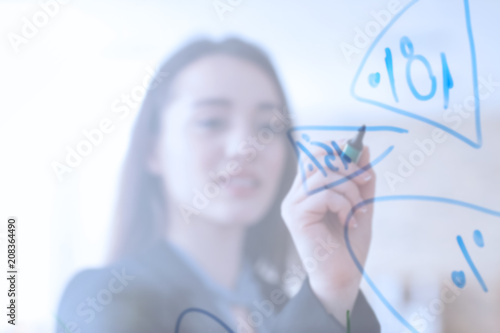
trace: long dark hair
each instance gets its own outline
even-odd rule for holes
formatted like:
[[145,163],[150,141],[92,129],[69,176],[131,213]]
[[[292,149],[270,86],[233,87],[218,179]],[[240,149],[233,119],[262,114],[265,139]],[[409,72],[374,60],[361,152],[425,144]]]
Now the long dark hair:
[[[138,251],[165,235],[166,211],[161,177],[151,173],[147,166],[147,160],[160,133],[160,112],[169,99],[170,87],[175,77],[188,65],[198,59],[211,54],[226,54],[251,62],[263,70],[275,84],[283,102],[282,114],[286,116],[285,128],[280,135],[286,135],[288,129],[292,126],[287,101],[281,84],[270,60],[260,48],[236,38],[231,38],[218,42],[214,42],[207,39],[200,39],[192,41],[178,50],[162,64],[151,82],[158,85],[152,89],[148,89],[135,123],[126,157],[122,167],[119,192],[114,213],[115,217],[109,261],[113,261]],[[286,169],[282,176],[281,186],[272,206],[262,221],[250,227],[246,235],[244,253],[252,263],[261,260],[275,268],[277,274],[282,275],[286,267],[286,256],[291,243],[290,236],[282,220],[280,210],[281,202],[289,189],[296,171],[296,164],[291,145],[286,145]]]

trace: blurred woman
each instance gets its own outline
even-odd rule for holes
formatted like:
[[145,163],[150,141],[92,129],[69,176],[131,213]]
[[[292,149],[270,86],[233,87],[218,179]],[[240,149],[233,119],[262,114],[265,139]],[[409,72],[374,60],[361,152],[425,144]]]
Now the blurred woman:
[[[60,302],[58,331],[85,332],[346,332],[348,310],[352,332],[380,332],[379,324],[359,288],[361,276],[343,241],[343,227],[352,208],[365,199],[374,196],[375,174],[370,170],[335,187],[309,196],[302,190],[302,177],[297,174],[294,152],[285,135],[292,125],[283,88],[269,59],[258,47],[235,38],[218,42],[200,40],[189,43],[164,62],[146,95],[135,123],[123,170],[118,200],[111,260],[105,268],[83,270],[70,281]],[[372,207],[354,211],[350,240],[358,259],[363,265],[367,256],[371,235]],[[345,177],[347,170],[340,169],[325,176],[314,170],[307,170],[307,183],[317,187]],[[290,253],[295,253],[306,268],[312,259],[317,264],[305,270],[289,268]],[[298,291],[292,298],[284,289],[284,284],[301,283]],[[369,164],[369,152],[365,147],[360,163]],[[347,173],[355,172],[357,166],[351,164]]]

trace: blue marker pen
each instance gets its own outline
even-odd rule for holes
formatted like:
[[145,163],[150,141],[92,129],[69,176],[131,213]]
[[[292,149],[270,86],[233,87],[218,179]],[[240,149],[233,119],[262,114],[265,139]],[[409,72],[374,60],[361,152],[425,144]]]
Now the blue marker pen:
[[356,137],[352,139],[348,140],[348,141],[343,151],[343,155],[349,157],[351,161],[357,164],[360,158],[363,147],[364,147],[362,142],[364,135],[366,131],[366,127],[364,124],[359,130],[359,131]]

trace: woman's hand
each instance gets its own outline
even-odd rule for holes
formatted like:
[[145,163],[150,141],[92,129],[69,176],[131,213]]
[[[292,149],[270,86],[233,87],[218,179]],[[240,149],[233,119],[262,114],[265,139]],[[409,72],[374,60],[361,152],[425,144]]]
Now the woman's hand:
[[[342,324],[346,325],[346,310],[352,311],[358,292],[362,276],[348,251],[344,237],[344,226],[351,208],[363,200],[374,197],[375,183],[375,172],[370,168],[357,176],[339,185],[321,191],[311,195],[305,194],[300,173],[298,173],[292,186],[281,206],[282,215],[291,235],[303,264],[308,272],[311,289],[329,313],[335,316]],[[349,236],[350,244],[359,262],[364,266],[370,245],[373,210],[373,205],[369,204],[357,209],[354,215],[349,222]],[[336,173],[325,167],[326,177],[318,170],[306,171],[307,185],[309,189],[316,189],[340,179],[356,171],[370,163],[369,149],[364,147],[358,166],[350,162],[346,171],[340,162],[340,156],[335,156],[336,165],[339,169]],[[332,240],[339,245],[327,252],[321,249],[320,242],[331,244]],[[323,161],[326,152],[318,152],[315,156],[319,161]],[[317,264],[308,269],[307,262],[313,258]]]

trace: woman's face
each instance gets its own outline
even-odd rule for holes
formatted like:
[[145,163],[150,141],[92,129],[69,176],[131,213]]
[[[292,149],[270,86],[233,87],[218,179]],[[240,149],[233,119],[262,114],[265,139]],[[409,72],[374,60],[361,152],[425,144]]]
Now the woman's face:
[[210,55],[195,61],[179,73],[172,85],[172,98],[162,113],[161,132],[155,153],[150,162],[152,170],[162,175],[169,209],[180,213],[185,222],[203,218],[215,223],[248,225],[258,221],[268,211],[278,191],[285,164],[285,123],[279,112],[283,104],[275,84],[263,70],[250,62],[227,55]]

